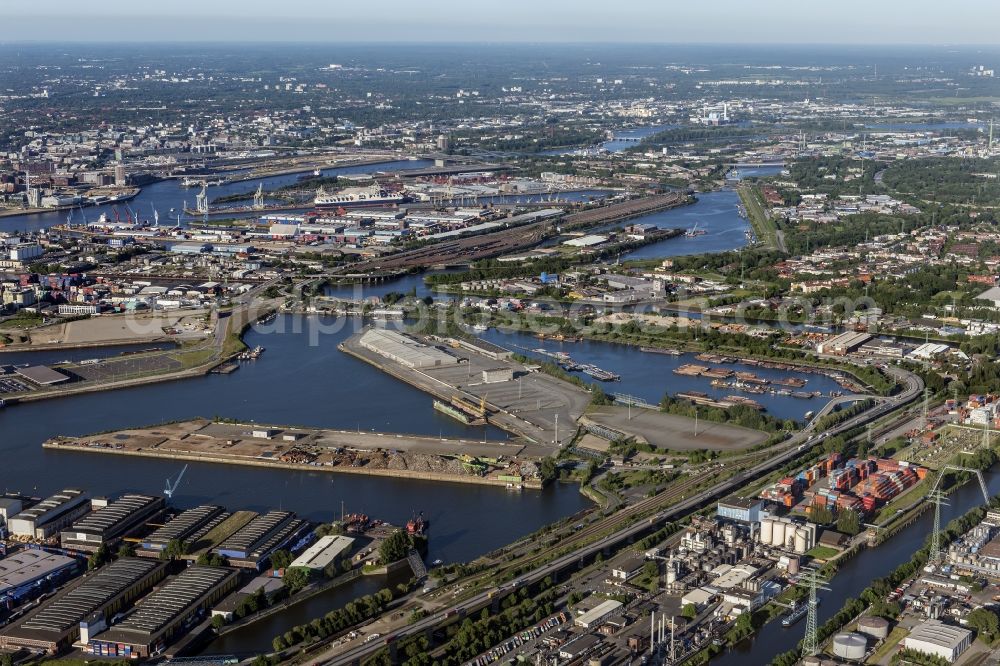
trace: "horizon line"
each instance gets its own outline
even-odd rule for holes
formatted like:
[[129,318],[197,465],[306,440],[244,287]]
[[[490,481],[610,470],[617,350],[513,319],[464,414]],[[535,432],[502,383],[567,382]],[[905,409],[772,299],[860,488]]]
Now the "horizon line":
[[[729,46],[774,47],[843,47],[847,48],[868,47],[888,48],[909,47],[926,47],[964,49],[1000,49],[1000,43],[912,42],[788,42],[742,41],[708,42],[702,41],[676,41],[672,42],[592,40],[583,41],[555,40],[546,41],[513,39],[488,41],[474,39],[464,40],[359,40],[324,41],[307,39],[248,39],[202,38],[196,39],[172,38],[148,40],[116,40],[111,46],[160,45],[233,45],[254,46],[263,43],[270,44],[310,46],[470,46],[562,46],[671,47],[724,47]],[[0,46],[40,45],[61,46],[84,45],[95,45],[110,46],[106,40],[83,40],[18,39],[14,40],[0,40]]]

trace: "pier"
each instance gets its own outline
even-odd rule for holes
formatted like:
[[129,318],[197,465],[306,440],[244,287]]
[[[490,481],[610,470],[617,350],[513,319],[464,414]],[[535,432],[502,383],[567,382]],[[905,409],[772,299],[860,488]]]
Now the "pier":
[[519,442],[477,441],[358,431],[301,428],[251,423],[227,423],[197,419],[142,429],[132,429],[83,437],[55,437],[43,443],[45,449],[287,469],[506,486],[516,477],[520,485],[531,488],[541,488],[534,462],[520,457],[525,447]]

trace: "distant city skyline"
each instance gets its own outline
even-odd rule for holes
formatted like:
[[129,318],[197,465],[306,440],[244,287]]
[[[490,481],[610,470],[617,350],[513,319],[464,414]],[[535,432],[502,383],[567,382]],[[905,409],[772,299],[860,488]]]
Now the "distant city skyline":
[[666,0],[622,0],[612,3],[594,0],[508,0],[496,3],[383,0],[375,5],[318,0],[287,0],[278,4],[270,0],[172,0],[162,3],[138,3],[133,0],[109,0],[87,4],[65,0],[51,0],[45,3],[5,3],[0,42],[31,41],[117,42],[204,41],[415,42],[538,42],[815,44],[951,44],[998,45],[996,25],[1000,25],[1000,4],[969,0],[954,0],[946,4],[924,0],[842,1],[834,3],[804,3],[799,0],[769,0],[754,3],[732,0],[716,0],[707,4]]

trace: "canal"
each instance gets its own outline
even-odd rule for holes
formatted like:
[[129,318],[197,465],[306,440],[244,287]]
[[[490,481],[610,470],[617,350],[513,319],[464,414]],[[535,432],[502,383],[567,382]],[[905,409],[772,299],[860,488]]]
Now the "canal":
[[[864,549],[841,568],[829,585],[832,590],[821,593],[821,604],[817,610],[820,625],[839,611],[846,601],[857,596],[875,579],[886,575],[911,558],[914,552],[922,547],[933,527],[933,511],[927,511],[914,522],[884,544],[873,549]],[[744,666],[748,664],[767,664],[778,655],[794,648],[804,635],[805,619],[786,629],[778,621],[770,622],[753,639],[742,642],[729,651],[713,659],[711,663],[718,666]],[[942,505],[942,525],[983,503],[982,491],[974,480],[960,487],[949,497],[950,505]],[[984,475],[991,496],[1000,492],[1000,467],[995,467]]]

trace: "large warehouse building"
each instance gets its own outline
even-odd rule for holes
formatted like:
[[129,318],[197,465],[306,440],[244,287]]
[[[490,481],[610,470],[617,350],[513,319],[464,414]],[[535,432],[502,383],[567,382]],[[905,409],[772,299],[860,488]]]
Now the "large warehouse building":
[[423,343],[410,336],[388,330],[378,329],[370,329],[361,336],[359,343],[362,347],[402,365],[406,367],[415,369],[455,365],[459,364],[459,358],[437,348]]
[[66,489],[11,517],[8,526],[12,534],[29,538],[46,539],[54,535],[90,511],[90,503],[84,491],[76,489]]
[[196,566],[185,569],[181,574],[168,580],[149,596],[121,622],[108,630],[89,637],[87,651],[93,655],[138,658],[149,657],[152,653],[162,649],[183,631],[185,622],[201,611],[206,610],[237,587],[238,575],[235,570],[223,567]]
[[269,558],[272,553],[299,537],[308,526],[306,522],[297,518],[294,513],[281,511],[272,511],[254,519],[223,541],[213,552],[226,558],[235,566],[250,568],[258,568]]
[[972,642],[972,632],[963,628],[945,624],[937,620],[932,619],[914,627],[904,641],[904,647],[908,649],[942,658],[951,663],[955,662],[970,646]]
[[352,548],[355,540],[350,537],[335,535],[327,535],[319,539],[290,564],[291,568],[298,567],[307,568],[313,570],[322,570],[334,563]]
[[0,631],[0,648],[33,648],[55,653],[73,644],[80,637],[81,623],[97,616],[101,622],[106,622],[117,613],[149,590],[164,577],[166,564],[158,561],[133,558],[121,558],[62,592],[33,612]]
[[162,497],[134,494],[127,494],[75,522],[67,529],[61,532],[60,539],[62,547],[68,550],[88,552],[96,552],[102,545],[112,548],[125,536],[161,515],[165,509],[165,501]]
[[202,505],[184,511],[143,539],[140,555],[146,555],[157,556],[167,548],[171,541],[179,541],[191,546],[231,515],[220,506],[210,505]]
[[15,604],[23,597],[34,591],[38,583],[47,579],[52,580],[59,578],[61,574],[75,570],[79,564],[75,559],[61,555],[35,549],[26,549],[0,560],[0,606],[6,605],[8,601]]

